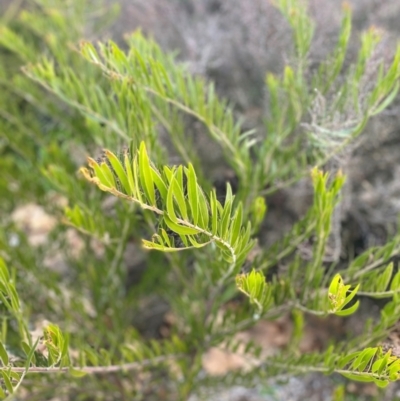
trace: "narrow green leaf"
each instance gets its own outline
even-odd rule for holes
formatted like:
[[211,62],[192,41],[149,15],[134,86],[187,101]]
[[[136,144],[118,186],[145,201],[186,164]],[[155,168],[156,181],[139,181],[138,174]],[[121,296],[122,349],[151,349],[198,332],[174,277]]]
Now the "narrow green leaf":
[[230,241],[232,245],[235,245],[237,240],[239,237],[242,224],[243,212],[243,210],[242,203],[239,203],[234,216],[233,221],[231,224],[230,229]]
[[139,175],[138,158],[136,154],[134,158],[132,161],[132,166],[133,176],[135,183],[134,185],[136,190],[136,196],[139,201],[139,202],[143,203],[143,200],[141,190],[139,183]]
[[197,242],[193,236],[190,235],[187,237],[189,241],[192,245],[192,246],[196,248],[200,248],[205,246],[211,243],[211,241],[209,241],[202,243]]
[[231,196],[225,203],[223,212],[221,218],[221,220],[219,228],[219,234],[221,238],[227,238],[229,224],[231,219],[232,198]]
[[4,284],[8,283],[10,280],[9,273],[6,265],[3,259],[1,257],[0,260],[0,281]]
[[389,383],[389,381],[384,379],[373,378],[373,382],[380,388],[386,388]]
[[154,250],[169,251],[170,248],[173,248],[170,246],[166,246],[166,245],[154,242],[154,235],[153,237],[153,241],[149,241],[144,239],[142,239],[142,243],[143,247],[150,250]]
[[99,167],[103,174],[103,175],[105,178],[108,186],[112,188],[116,188],[115,178],[114,177],[113,173],[107,163],[103,162],[102,162]]
[[209,217],[210,211],[209,213],[208,203],[206,199],[206,197],[204,193],[200,187],[198,187],[198,192],[199,200],[198,198],[199,212],[199,222],[200,220],[199,226],[205,229],[206,230],[208,230]]
[[153,178],[150,166],[150,162],[146,150],[145,143],[142,141],[140,145],[139,152],[139,161],[140,181],[145,192],[152,206],[156,205],[154,185]]
[[182,218],[186,221],[188,221],[188,217],[185,196],[184,197],[183,182],[183,171],[182,166],[179,166],[176,171],[174,177],[174,178],[176,178],[171,181],[171,187],[173,187],[173,193]]
[[227,202],[231,202],[232,204],[234,197],[232,192],[232,188],[230,184],[228,183],[227,182],[226,190],[226,194],[224,206],[225,204],[226,206]]
[[128,62],[125,52],[120,49],[117,44],[112,41],[109,41],[110,51],[111,49],[112,54],[116,61],[120,64],[127,64]]
[[392,352],[388,351],[383,358],[379,358],[379,359],[375,361],[371,369],[372,372],[374,373],[378,373],[379,375],[383,374],[386,369],[387,369],[390,355],[392,354],[390,353]]
[[200,231],[194,228],[185,226],[178,224],[170,219],[169,215],[164,215],[164,220],[168,227],[173,231],[180,235],[195,235],[200,233]]
[[34,355],[38,342],[39,344],[40,338],[39,336],[31,348],[30,346],[26,344],[26,347],[24,347],[24,343],[22,344],[24,348],[24,352],[28,355],[27,356],[25,363],[25,372],[28,372],[29,369],[32,361],[34,362],[36,361],[35,354]]
[[8,296],[10,297],[13,310],[15,311],[19,311],[20,307],[20,303],[18,294],[13,284],[10,283],[8,287]]
[[[358,284],[345,299],[343,303],[341,306],[342,308],[348,304],[354,297],[357,293],[360,286],[360,284]],[[344,286],[347,287],[351,287],[349,286]],[[346,291],[347,293],[347,289],[346,287]]]
[[171,243],[170,239],[167,233],[164,229],[161,229],[161,234],[163,239],[166,244],[170,247],[172,246]]
[[5,386],[7,390],[10,394],[13,394],[14,390],[9,376],[7,371],[1,370],[1,374],[2,374]]
[[354,313],[358,308],[360,301],[356,301],[356,303],[349,308],[347,308],[347,309],[334,312],[336,314],[334,315],[345,317],[343,316],[348,316]]
[[393,269],[393,262],[391,262],[385,269],[383,273],[378,277],[376,289],[378,291],[386,291],[389,285],[390,281],[392,277]]
[[113,168],[116,175],[121,183],[123,188],[127,194],[131,195],[131,189],[126,172],[121,163],[119,159],[111,152],[107,150],[105,150],[105,154]]
[[390,289],[391,291],[395,291],[399,289],[400,287],[400,269],[394,276],[390,285]]
[[94,352],[95,351],[88,346],[84,349],[85,355],[89,361],[93,366],[95,366],[99,365],[99,359],[98,355]]
[[168,190],[167,195],[166,208],[167,214],[169,218],[172,222],[176,224],[177,222],[177,218],[174,207],[174,180],[175,180],[174,176],[172,176]]
[[9,360],[8,354],[2,342],[0,342],[0,357],[3,363],[3,366],[8,366]]
[[19,373],[8,370],[8,372],[10,376],[11,379],[16,381],[17,383],[21,378],[21,374]]
[[86,376],[87,374],[87,372],[80,370],[76,368],[70,367],[69,370],[70,375],[76,378],[80,378]]
[[398,359],[389,365],[389,373],[391,380],[397,380],[399,376],[400,368],[400,360]]
[[65,334],[62,339],[61,356],[63,359],[64,357],[66,361],[67,360],[69,359],[69,335],[67,334]]
[[135,197],[135,186],[133,174],[132,165],[129,158],[128,154],[126,153],[124,156],[124,164],[127,176],[129,187],[128,195]]
[[353,363],[351,366],[351,369],[355,369],[359,371],[360,372],[364,371],[368,364],[370,364],[376,354],[378,348],[374,347],[376,348],[370,348],[363,350]]
[[97,63],[101,62],[100,61],[97,51],[93,45],[89,42],[81,42],[80,49],[81,54],[90,61]]
[[170,184],[173,176],[176,169],[175,165],[172,169],[167,166],[164,166],[163,169],[164,174],[167,179],[169,184]]
[[211,212],[212,224],[211,231],[215,236],[218,232],[218,211],[216,195],[215,188],[210,194],[210,202]]
[[371,377],[366,375],[365,376],[356,374],[348,373],[341,373],[341,375],[345,377],[354,381],[363,382],[372,382],[375,380]]
[[376,115],[380,113],[385,109],[393,102],[397,95],[399,91],[399,86],[400,88],[399,82],[396,82],[393,89],[390,94],[385,97],[385,99],[369,114],[372,116]]
[[358,356],[361,352],[357,351],[344,356],[339,359],[337,363],[338,368],[342,369],[346,367],[350,362]]
[[166,184],[157,170],[152,167],[151,168],[152,178],[160,194],[163,201],[166,202],[168,190]]
[[199,198],[197,184],[197,179],[195,171],[193,165],[189,162],[188,168],[186,172],[187,178],[187,186],[188,198],[192,216],[194,225],[197,225],[199,218],[199,208],[198,204]]

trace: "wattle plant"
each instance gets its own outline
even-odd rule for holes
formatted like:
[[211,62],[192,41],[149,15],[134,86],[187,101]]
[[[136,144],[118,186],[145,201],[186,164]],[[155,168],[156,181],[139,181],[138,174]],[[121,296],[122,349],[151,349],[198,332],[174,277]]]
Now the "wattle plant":
[[[330,254],[330,245],[340,233],[340,203],[344,194],[346,158],[353,150],[369,119],[387,108],[398,94],[400,70],[400,47],[394,52],[391,62],[376,59],[375,49],[381,38],[376,28],[362,33],[359,54],[344,66],[351,33],[351,10],[345,5],[337,44],[317,68],[311,68],[309,57],[315,24],[301,0],[279,0],[273,1],[293,30],[293,63],[286,66],[280,76],[267,73],[265,80],[266,106],[265,129],[246,131],[231,105],[217,94],[214,84],[191,74],[187,67],[139,32],[127,36],[124,49],[112,41],[95,45],[82,39],[87,16],[92,15],[91,25],[102,27],[111,14],[106,7],[91,15],[91,1],[40,0],[14,18],[12,8],[0,29],[0,80],[0,212],[0,398],[39,400],[52,398],[90,400],[193,400],[238,383],[247,386],[267,384],[278,377],[310,373],[339,374],[346,379],[375,383],[382,388],[399,379],[400,359],[383,341],[400,320],[400,274],[393,262],[400,253],[400,233],[395,232],[385,245],[370,248],[347,260],[340,260],[340,247]],[[272,246],[264,241],[268,195],[303,179],[308,181],[313,192],[307,212]],[[305,335],[308,315],[326,319],[330,314],[343,318],[360,312],[366,298],[381,299],[374,320],[363,321],[364,329],[348,338],[330,338],[330,345],[317,352],[302,353],[298,344]],[[293,324],[290,345],[266,356],[258,343],[243,340],[239,334],[261,323],[285,316]],[[219,377],[207,373],[204,363],[211,349],[240,354],[248,364]],[[38,241],[31,240],[35,224],[19,224],[16,211],[27,204],[34,205],[52,218],[51,231]],[[220,151],[222,187],[208,177],[207,163],[197,152],[200,135],[209,147]],[[104,148],[101,158],[89,157],[84,168],[84,155],[95,155]]]

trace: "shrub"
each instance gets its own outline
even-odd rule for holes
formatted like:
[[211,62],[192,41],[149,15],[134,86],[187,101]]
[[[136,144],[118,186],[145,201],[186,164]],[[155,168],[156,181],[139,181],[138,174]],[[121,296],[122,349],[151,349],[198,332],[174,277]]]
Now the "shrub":
[[[399,298],[400,274],[391,261],[400,251],[400,234],[395,234],[386,245],[368,249],[344,265],[337,254],[329,254],[329,244],[336,234],[334,224],[345,179],[340,167],[355,146],[369,119],[386,108],[397,95],[400,70],[400,48],[390,61],[377,57],[376,49],[382,35],[373,27],[362,35],[358,57],[351,65],[344,64],[351,31],[351,11],[346,5],[336,46],[325,60],[312,69],[308,58],[315,26],[302,2],[295,0],[276,0],[274,4],[288,22],[293,33],[294,55],[280,76],[268,73],[264,82],[268,105],[264,132],[244,130],[227,101],[219,98],[213,84],[190,74],[186,66],[160,50],[158,45],[138,32],[127,36],[125,50],[110,40],[96,45],[82,39],[88,15],[91,27],[103,26],[113,13],[106,8],[93,12],[91,1],[40,1],[1,24],[0,104],[1,166],[0,294],[2,318],[0,350],[3,398],[18,390],[33,400],[55,395],[72,399],[182,399],[233,383],[251,385],[279,375],[312,372],[337,373],[354,380],[374,383],[382,388],[399,377],[400,359],[379,345],[400,318]],[[305,316],[352,315],[365,297],[386,299],[376,320],[366,322],[364,331],[351,339],[336,339],[322,352],[300,353],[297,346],[304,333]],[[314,194],[309,210],[277,244],[267,247],[258,239],[267,208],[265,197],[310,175]],[[289,314],[293,319],[292,345],[268,357],[257,344],[240,342],[236,334],[259,323]],[[249,365],[218,378],[204,374],[201,358],[214,346],[233,352],[240,349]],[[49,223],[51,232],[35,240],[17,223],[16,207],[30,202],[44,207],[53,217]],[[202,135],[221,151],[231,177],[223,188],[215,187],[197,150]],[[162,336],[150,326],[160,324],[157,309],[168,310],[172,320]],[[77,166],[84,164],[83,154],[92,155],[76,175]],[[310,247],[308,258],[300,249],[304,243]]]

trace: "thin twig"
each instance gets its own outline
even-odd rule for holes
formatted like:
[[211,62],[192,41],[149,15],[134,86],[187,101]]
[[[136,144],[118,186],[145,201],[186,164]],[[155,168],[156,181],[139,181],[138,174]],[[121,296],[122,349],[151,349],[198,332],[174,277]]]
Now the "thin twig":
[[69,367],[31,367],[27,369],[24,367],[3,367],[8,371],[19,373],[42,373],[46,374],[63,373],[69,373],[71,370],[93,375],[129,371],[151,366],[167,361],[171,359],[186,357],[182,354],[172,354],[174,355],[161,356],[146,360],[118,365],[101,366]]

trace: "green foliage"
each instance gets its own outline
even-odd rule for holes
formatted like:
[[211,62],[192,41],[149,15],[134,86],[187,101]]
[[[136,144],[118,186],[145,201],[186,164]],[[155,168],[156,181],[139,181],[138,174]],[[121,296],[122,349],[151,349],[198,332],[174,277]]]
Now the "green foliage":
[[359,288],[359,285],[352,290],[348,296],[347,293],[350,289],[350,285],[344,285],[343,281],[340,275],[338,273],[333,279],[329,287],[328,293],[328,297],[330,309],[330,313],[333,313],[339,316],[347,316],[355,312],[359,305],[359,300],[350,307],[345,309],[344,308],[355,296]]
[[251,303],[256,305],[260,314],[271,306],[272,300],[272,295],[265,280],[265,278],[263,274],[254,270],[253,270],[248,274],[241,274],[236,276],[236,283],[239,290],[249,297]]
[[[105,160],[99,163],[89,158],[89,165],[92,172],[86,169],[81,170],[86,179],[96,184],[101,190],[109,192],[116,196],[137,203],[143,210],[150,210],[160,217],[158,233],[154,234],[151,241],[143,240],[144,248],[165,251],[175,251],[185,248],[199,248],[213,242],[221,249],[223,258],[234,268],[242,265],[254,242],[250,240],[251,230],[251,223],[243,227],[243,210],[241,202],[233,209],[234,199],[230,186],[228,184],[224,206],[217,199],[215,190],[206,196],[198,183],[195,171],[191,164],[186,168],[179,167],[170,169],[167,165],[161,171],[151,165],[144,142],[141,142],[138,154],[130,156],[126,152],[121,160],[110,151],[105,150]],[[176,243],[178,240],[183,244],[180,248]],[[174,234],[179,237],[174,239]],[[170,236],[167,231],[171,232]]]
[[[396,233],[385,245],[368,249],[346,264],[329,260],[327,254],[345,178],[340,169],[330,171],[328,162],[347,149],[363,130],[369,118],[383,111],[394,99],[398,90],[400,47],[389,64],[372,59],[381,35],[373,29],[363,33],[357,60],[344,67],[351,30],[351,11],[346,5],[337,43],[326,59],[311,72],[308,55],[314,34],[314,23],[300,0],[277,0],[273,1],[293,30],[294,60],[278,75],[266,74],[267,112],[264,132],[245,131],[230,104],[217,95],[214,84],[191,74],[187,68],[138,31],[128,36],[124,47],[110,41],[96,45],[84,40],[87,16],[97,31],[112,17],[114,11],[102,6],[91,15],[92,1],[39,0],[0,26],[0,199],[0,343],[1,399],[23,389],[31,401],[53,398],[55,379],[65,398],[88,400],[96,393],[96,399],[163,399],[184,400],[218,386],[241,383],[249,385],[282,375],[315,372],[330,374],[335,372],[353,380],[372,382],[382,387],[399,378],[400,360],[378,345],[400,318],[400,273],[392,259],[400,253],[400,233]],[[354,314],[365,297],[386,299],[376,322],[366,322],[363,333],[347,341],[332,339],[333,345],[318,353],[301,353],[298,349],[310,313],[324,318],[331,313],[342,317]],[[312,184],[314,194],[308,211],[280,240],[268,247],[262,243],[263,224],[267,210],[267,195],[306,176]],[[286,315],[293,317],[292,345],[267,358],[256,343],[239,340],[237,334],[263,321]],[[206,162],[196,155],[197,138],[189,130],[192,121],[199,123],[212,146],[219,146],[239,185],[236,192],[228,182],[222,191],[207,176]],[[241,352],[250,366],[217,378],[204,372],[202,359],[214,346],[229,352]],[[36,241],[10,214],[32,202],[54,220],[44,241]],[[163,305],[170,315],[170,328],[159,329]],[[377,67],[365,86],[371,64]],[[301,246],[308,246],[308,256],[301,252]]]

